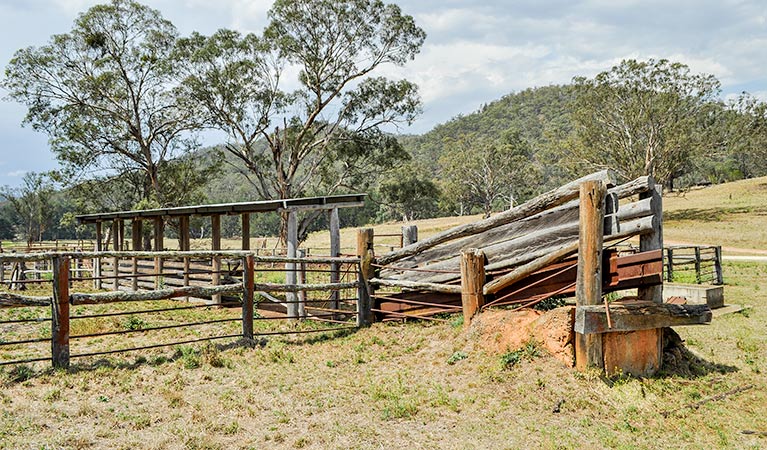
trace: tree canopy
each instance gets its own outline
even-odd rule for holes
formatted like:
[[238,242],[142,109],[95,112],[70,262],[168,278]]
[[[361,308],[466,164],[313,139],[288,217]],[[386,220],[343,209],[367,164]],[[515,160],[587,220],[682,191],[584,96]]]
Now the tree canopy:
[[703,155],[715,146],[709,126],[719,92],[719,81],[711,75],[693,74],[686,65],[662,59],[649,61],[625,60],[610,70],[591,78],[575,77],[576,96],[572,111],[572,118],[575,125],[574,162],[594,167],[615,169],[628,180],[643,175],[652,175],[662,183],[671,183],[689,167],[692,160]]
[[177,200],[177,192],[169,192],[168,187],[174,184],[161,182],[161,176],[170,172],[170,160],[189,146],[187,131],[198,130],[200,123],[193,110],[179,107],[172,87],[178,84],[177,62],[172,58],[177,36],[176,28],[157,11],[130,0],[114,0],[108,4],[97,5],[79,15],[70,33],[52,36],[48,44],[18,50],[8,65],[3,83],[12,98],[28,106],[25,122],[48,135],[52,150],[67,171],[68,177],[87,178],[99,175],[139,174],[140,183],[134,187],[142,199],[151,199],[166,206]]

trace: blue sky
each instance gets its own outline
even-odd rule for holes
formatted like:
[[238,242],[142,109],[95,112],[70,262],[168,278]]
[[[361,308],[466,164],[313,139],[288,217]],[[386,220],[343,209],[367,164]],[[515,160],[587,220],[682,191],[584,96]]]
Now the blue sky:
[[[724,97],[746,90],[767,100],[767,1],[714,1],[528,0],[487,1],[478,2],[459,0],[402,0],[397,2],[428,34],[420,56],[403,68],[386,68],[384,74],[394,77],[405,77],[419,84],[425,111],[413,126],[402,132],[421,133],[459,114],[466,114],[503,95],[529,87],[568,82],[576,75],[592,76],[627,58],[665,58],[688,64],[693,71],[714,74],[722,83]],[[51,35],[68,32],[77,14],[99,2],[86,0],[0,0],[0,64],[4,67],[17,49],[46,43]],[[184,34],[194,31],[209,34],[220,28],[233,28],[245,32],[261,32],[271,1],[248,0],[152,0],[144,3],[158,10]],[[0,104],[0,185],[19,185],[24,172],[49,170],[56,167],[45,136],[21,125],[25,112],[24,106],[3,100]]]

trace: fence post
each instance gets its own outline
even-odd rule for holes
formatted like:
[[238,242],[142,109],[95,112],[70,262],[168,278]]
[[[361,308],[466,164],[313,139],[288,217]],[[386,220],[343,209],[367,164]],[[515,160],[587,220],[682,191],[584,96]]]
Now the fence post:
[[[654,232],[640,237],[640,252],[663,249],[663,232],[662,228],[663,224],[662,217],[662,185],[653,183],[649,191],[640,195],[640,199],[651,197],[652,213],[654,217]],[[640,300],[649,300],[658,303],[662,303],[663,299],[662,295],[663,287],[662,283],[658,285],[640,288],[638,290],[638,296]]]
[[[298,292],[298,316],[303,320],[306,316],[306,299],[307,295],[306,291],[302,290]],[[297,281],[297,285],[306,284],[306,262],[302,262],[298,264]],[[306,258],[306,249],[297,249],[297,256],[300,258]],[[333,317],[335,319],[335,312]],[[337,291],[330,291],[333,292],[339,292]]]
[[65,369],[69,368],[70,351],[69,350],[69,337],[70,331],[69,318],[69,277],[70,261],[68,257],[64,256],[54,256],[52,260],[53,278],[53,288],[51,332],[52,354],[52,364],[54,368],[61,368]]
[[[298,239],[297,232],[297,212],[294,210],[288,210],[287,238],[287,258],[297,258]],[[292,319],[298,319],[298,309],[297,296],[296,292],[286,292],[286,302],[287,316]],[[285,264],[286,273],[285,277],[287,285],[293,286],[297,284],[297,277],[296,270],[297,264],[294,262],[289,262]]]
[[[94,283],[93,285],[94,289],[101,290],[102,288],[102,273],[101,258],[94,258],[92,261],[93,268],[93,272]],[[97,220],[96,225],[96,239],[94,251],[98,252],[103,252],[102,231],[102,222]]]
[[418,230],[416,225],[412,225],[408,226],[402,226],[402,236],[401,247],[405,247],[412,244],[416,243],[418,239]]
[[[340,224],[338,207],[330,210],[330,257],[340,257]],[[338,283],[340,279],[340,264],[336,263],[330,263],[330,283]],[[335,290],[330,293],[330,307],[333,309],[339,309],[339,304],[340,292]]]
[[485,256],[483,251],[479,249],[470,248],[463,251],[460,264],[461,276],[461,297],[464,321],[464,330],[469,327],[473,317],[484,304],[483,288],[485,283]]
[[358,280],[359,285],[358,290],[358,326],[363,326],[368,325],[373,322],[372,309],[374,305],[373,293],[368,280],[374,277],[374,269],[372,265],[374,257],[374,229],[371,228],[357,229],[357,256],[360,257]]
[[673,277],[674,272],[673,265],[673,248],[670,247],[666,249],[667,257],[667,281],[669,282],[673,282],[674,276]]
[[[211,250],[221,250],[221,215],[215,214],[211,216],[211,233],[212,239]],[[212,259],[212,272],[211,281],[212,285],[217,286],[220,284],[221,276],[221,257],[215,255]],[[212,297],[213,304],[221,304],[222,300],[222,294],[214,294]]]
[[[576,302],[577,306],[601,304],[602,298],[602,256],[606,186],[600,181],[588,181],[581,184],[580,189],[579,221],[580,225],[576,286]],[[602,334],[587,334],[575,333],[575,344],[576,366],[579,370],[584,370],[590,367],[604,369],[604,363],[602,343]]]
[[699,246],[694,247],[695,267],[695,272],[696,284],[701,284],[702,280],[701,275],[701,250]]
[[253,332],[254,314],[254,288],[255,280],[254,276],[255,264],[255,259],[252,254],[243,258],[243,289],[242,312],[242,324],[243,338],[247,340],[253,340],[254,336]]
[[715,285],[723,285],[722,257],[722,250],[721,246],[715,246],[715,260],[714,265],[716,281]]

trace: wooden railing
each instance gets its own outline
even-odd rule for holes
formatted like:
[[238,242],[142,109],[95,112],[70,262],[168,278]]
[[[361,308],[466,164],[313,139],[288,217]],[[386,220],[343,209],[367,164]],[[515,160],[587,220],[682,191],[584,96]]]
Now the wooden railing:
[[664,280],[670,282],[697,284],[723,285],[722,257],[721,246],[669,246],[665,249],[664,268]]
[[[0,365],[17,364],[51,360],[54,367],[68,368],[71,358],[145,349],[213,339],[238,338],[249,340],[264,334],[285,334],[326,331],[366,325],[369,315],[364,286],[360,281],[359,258],[295,258],[258,256],[249,251],[184,252],[96,252],[9,254],[0,255],[2,264],[48,261],[52,276],[47,280],[33,280],[50,283],[50,295],[25,295],[15,292],[0,292],[0,309],[17,308],[50,308],[50,316],[37,318],[0,316]],[[139,277],[159,278],[162,282],[146,290],[133,283],[120,283],[121,279],[137,280],[133,275],[116,273],[104,276],[81,276],[81,269],[73,270],[73,260],[116,259],[118,268],[121,261],[135,262],[142,259],[185,262],[194,259],[237,261],[237,268],[207,284],[168,286],[163,282],[164,277],[172,274],[190,283],[191,265],[181,271],[145,273]],[[241,308],[238,317],[173,324],[147,328],[70,335],[70,320],[105,317],[129,314],[133,315],[191,309],[211,306]],[[233,321],[242,322],[241,332],[121,349],[70,354],[70,340],[140,332],[207,325]],[[150,302],[180,298],[195,299],[205,303],[123,312],[101,311],[97,314],[71,314],[72,307],[137,302]],[[254,332],[254,321],[277,319],[293,321],[312,320],[329,324],[331,328],[288,329],[280,331]],[[2,332],[4,327],[50,322],[50,337],[9,340]],[[51,358],[37,355],[31,358],[11,359],[1,353],[4,348],[51,341]],[[298,283],[290,284],[259,280],[268,277],[271,264],[291,264],[297,271],[303,268],[303,275],[296,276]],[[89,281],[103,281],[111,277],[112,291],[71,292],[87,286]],[[332,282],[322,282],[321,278],[330,275],[332,271],[324,266],[339,268],[343,275]],[[253,303],[256,296],[265,299],[260,304]],[[212,305],[209,299],[224,297]],[[258,308],[268,316],[255,313]],[[338,292],[347,292],[342,298]]]

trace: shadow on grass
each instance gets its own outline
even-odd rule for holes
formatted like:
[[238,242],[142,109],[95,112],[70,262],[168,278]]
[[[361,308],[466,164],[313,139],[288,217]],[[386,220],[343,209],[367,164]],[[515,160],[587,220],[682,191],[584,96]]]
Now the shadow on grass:
[[663,342],[664,340],[663,364],[661,370],[657,373],[656,378],[678,377],[692,379],[703,377],[713,373],[725,374],[738,371],[738,367],[711,362],[701,358],[690,351],[684,344],[684,342],[678,334],[671,328],[664,328]]
[[[204,362],[215,367],[223,367],[221,353],[241,348],[255,349],[265,347],[272,336],[257,336],[252,340],[242,338],[228,343],[214,343],[210,341],[201,341],[202,346],[195,346],[183,344],[170,344],[165,348],[173,350],[172,355],[154,355],[149,358],[141,354],[130,361],[126,356],[114,358],[103,357],[87,362],[73,362],[65,372],[72,374],[107,369],[132,370],[147,366],[156,367],[180,361],[189,369],[200,367]],[[8,370],[0,369],[0,386],[16,384],[47,375],[54,375],[58,369],[48,368],[36,370],[31,366],[24,363],[12,366]],[[350,336],[357,332],[358,328],[346,328],[335,331],[319,331],[315,333],[302,334],[286,342],[288,346],[311,345],[331,340]],[[114,355],[124,355],[135,351],[129,350]]]
[[751,214],[762,215],[767,213],[767,208],[761,207],[741,207],[731,208],[719,207],[717,208],[705,208],[707,209],[695,208],[685,209],[674,211],[664,212],[664,221],[691,220],[705,222],[715,222],[720,221],[732,215],[745,214]]

